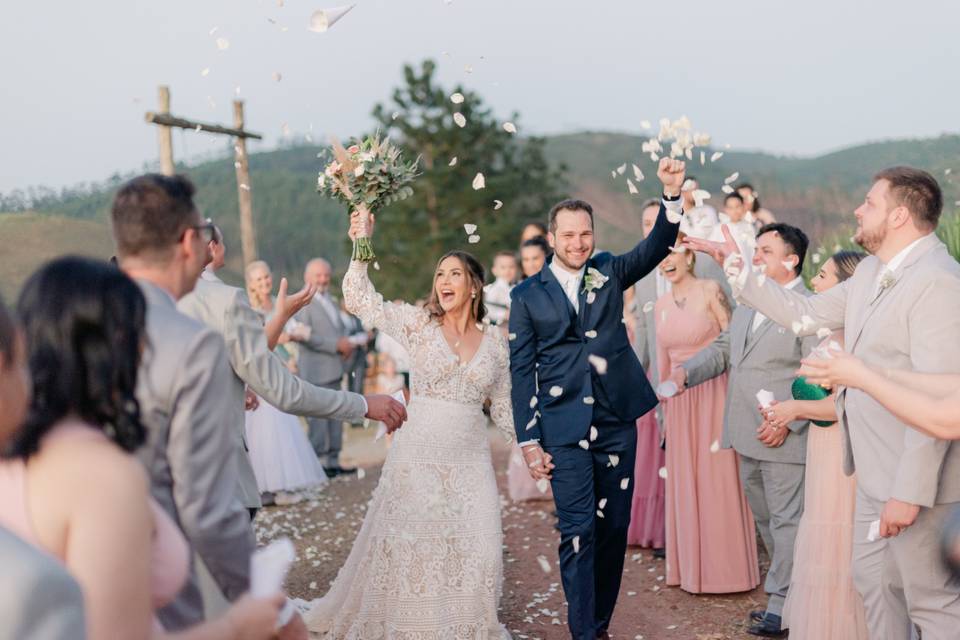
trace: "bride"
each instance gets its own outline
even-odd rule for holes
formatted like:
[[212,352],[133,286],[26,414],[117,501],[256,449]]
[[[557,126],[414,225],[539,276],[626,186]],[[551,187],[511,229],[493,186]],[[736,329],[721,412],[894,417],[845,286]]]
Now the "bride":
[[[451,251],[438,262],[430,298],[425,308],[385,302],[368,278],[366,263],[353,261],[343,281],[343,294],[349,312],[400,342],[411,355],[411,395],[407,423],[397,432],[359,533],[348,558],[327,594],[315,603],[305,618],[308,628],[320,638],[362,640],[375,638],[431,640],[492,639],[510,638],[496,617],[502,588],[502,534],[499,498],[482,407],[489,398],[493,422],[509,441],[513,434],[508,347],[504,335],[495,328],[483,329],[483,267],[466,252]],[[351,217],[350,238],[354,238],[365,226],[356,212]]]

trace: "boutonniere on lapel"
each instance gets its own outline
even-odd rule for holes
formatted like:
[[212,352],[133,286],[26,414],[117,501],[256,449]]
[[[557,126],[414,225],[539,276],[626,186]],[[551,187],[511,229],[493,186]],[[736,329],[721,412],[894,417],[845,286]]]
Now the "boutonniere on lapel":
[[893,273],[887,270],[882,276],[880,281],[880,285],[878,295],[895,284],[896,279]]
[[583,286],[586,293],[586,302],[592,304],[596,297],[596,290],[601,289],[610,278],[595,268],[591,267],[587,269],[583,279]]

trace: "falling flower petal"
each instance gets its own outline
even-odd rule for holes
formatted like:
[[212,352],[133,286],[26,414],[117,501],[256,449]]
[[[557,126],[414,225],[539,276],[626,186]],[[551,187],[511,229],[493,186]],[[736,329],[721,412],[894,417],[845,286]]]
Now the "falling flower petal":
[[587,396],[583,398],[583,400],[584,404],[589,405],[593,405],[594,403],[594,398],[591,396]]
[[706,162],[706,154],[703,150],[700,153],[700,162],[701,166],[704,166]]
[[618,175],[615,170],[611,170],[611,172],[612,178],[616,179],[618,176]]
[[655,307],[655,303],[653,301],[649,301],[643,305],[642,310],[644,313],[648,313],[652,311]]
[[503,207],[503,202],[499,200],[494,200],[494,211],[498,210]]
[[532,396],[529,404],[530,408],[534,408],[537,404],[538,403],[538,399],[536,395],[535,395],[533,396]]
[[506,122],[502,125],[504,130],[508,133],[513,134],[517,133],[517,129],[514,123],[510,122]]
[[666,479],[667,477],[667,471],[666,467],[662,467],[658,470],[658,474],[660,478]]
[[464,224],[463,226],[465,231],[468,235],[472,234],[476,231],[477,227],[475,224]]
[[228,49],[230,45],[230,43],[228,39],[221,37],[216,39],[216,46],[220,51],[224,51]]
[[617,467],[619,463],[620,459],[618,455],[614,454],[610,454],[608,455],[609,461],[609,466],[613,467]]
[[588,330],[590,331],[586,331],[584,335],[588,338],[596,338],[598,333],[594,330]]
[[272,79],[276,82],[280,82],[282,78],[282,74],[276,71],[272,73]]
[[201,75],[202,77],[206,77],[210,72],[210,68],[208,67],[206,68],[205,68],[201,71]]
[[597,517],[601,518],[605,518],[605,517],[602,511],[598,509],[596,512]]
[[596,440],[598,436],[598,430],[595,426],[591,426],[590,431],[589,440],[592,442]]
[[589,449],[589,444],[588,440],[584,439],[578,442],[578,444],[582,449],[587,450]]
[[803,325],[800,321],[793,321],[791,324],[791,328],[793,332],[797,335],[802,331]]
[[714,440],[710,447],[711,454],[712,453],[717,453],[720,449],[720,444],[718,440]]
[[603,498],[599,501],[598,506],[600,510],[604,509],[607,503],[607,498]]
[[478,235],[470,235],[468,238],[468,243],[473,244],[477,244],[480,240],[480,236]]
[[735,181],[739,178],[739,172],[734,172],[734,173],[724,179],[724,184],[728,185]]
[[516,339],[517,337],[516,333],[512,333],[512,332],[508,334],[508,340],[512,341]]
[[630,166],[632,166],[635,180],[639,182],[644,180],[644,176],[642,172],[638,166],[634,164]]
[[311,16],[308,30],[318,33],[325,32],[356,5],[350,5],[348,6],[341,6],[329,9],[316,10]]
[[725,184],[721,186],[721,191],[726,194],[730,194],[734,192],[734,188],[728,185]]
[[628,190],[631,195],[636,195],[640,192],[639,191],[632,181],[628,178],[627,180]]
[[703,206],[703,201],[710,198],[711,194],[707,191],[702,189],[697,189],[693,191],[693,198],[694,196],[696,206],[699,207]]
[[623,164],[618,167],[617,167],[616,171],[619,175],[623,175],[625,173],[627,165]]
[[608,364],[606,359],[600,356],[591,353],[588,357],[588,361],[596,370],[599,375],[605,375],[607,371]]
[[623,490],[627,490],[629,486],[630,478],[626,477],[628,478],[623,478],[620,483],[620,488]]
[[466,126],[466,118],[460,112],[456,112],[453,116],[455,122],[458,126],[462,128]]
[[808,315],[802,315],[800,321],[801,319],[802,326],[805,331],[809,331],[811,329],[816,326],[816,322]]
[[677,224],[681,222],[682,218],[682,214],[678,212],[671,209],[666,209],[666,216],[668,220],[671,224]]
[[452,167],[456,165],[458,160],[459,159],[455,156],[449,161],[448,166]]
[[550,388],[549,393],[552,397],[558,397],[562,395],[563,391],[562,387],[555,385]]
[[829,328],[823,327],[818,329],[816,333],[817,337],[822,340],[828,337],[833,332]]
[[646,120],[642,120],[640,123],[641,128],[646,129],[650,129],[651,125],[650,121]]
[[457,92],[450,95],[450,101],[454,104],[462,104],[465,99],[461,93]]
[[576,536],[572,539],[572,543],[573,547],[575,553],[579,553],[580,547],[580,536]]
[[476,190],[485,189],[485,178],[483,174],[478,172],[474,178],[472,184],[473,189]]
[[721,158],[724,154],[724,152],[719,151],[712,153],[711,158],[710,157],[711,162],[715,162]]
[[537,488],[541,494],[545,493],[549,488],[549,481],[545,479],[539,479],[536,483]]

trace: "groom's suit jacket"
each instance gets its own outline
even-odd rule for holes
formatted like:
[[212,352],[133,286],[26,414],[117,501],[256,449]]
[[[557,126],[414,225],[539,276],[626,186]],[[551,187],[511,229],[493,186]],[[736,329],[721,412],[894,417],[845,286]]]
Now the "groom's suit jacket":
[[[579,314],[575,311],[548,265],[515,287],[511,293],[510,338],[513,411],[518,442],[537,440],[546,447],[576,443],[589,432],[595,402],[626,422],[631,422],[655,406],[657,400],[640,363],[629,343],[623,319],[623,292],[660,263],[676,240],[679,224],[669,223],[662,204],[659,217],[649,236],[628,253],[617,256],[604,252],[589,258],[585,269],[596,269],[609,279],[601,287],[594,289],[595,300],[589,304],[582,285],[579,294]],[[601,376],[587,358],[592,355],[602,358],[608,367]]]
[[[727,330],[722,332],[712,343],[697,353],[681,366],[687,371],[687,386],[692,387],[721,374],[729,368],[730,374],[724,412],[722,447],[735,449],[739,454],[758,460],[804,465],[806,458],[806,437],[809,422],[797,421],[788,425],[791,433],[780,447],[767,447],[757,437],[757,429],[763,422],[755,394],[762,389],[770,390],[779,401],[792,398],[791,387],[802,358],[809,354],[819,340],[814,336],[799,338],[792,331],[776,324],[767,318],[752,332],[756,310],[742,305],[734,310]],[[801,285],[794,289],[798,295],[809,296],[811,292]]]
[[228,285],[207,273],[198,281],[193,292],[183,297],[177,305],[180,311],[210,327],[223,337],[232,372],[229,378],[229,393],[227,397],[228,419],[235,432],[239,474],[238,495],[246,507],[255,508],[260,506],[259,491],[245,444],[245,386],[249,385],[260,397],[282,411],[292,414],[357,421],[361,421],[367,410],[365,401],[360,395],[322,388],[306,382],[290,372],[280,358],[269,350],[261,316],[250,306],[245,291]]
[[[919,241],[893,273],[891,284],[877,292],[883,264],[873,255],[862,260],[851,278],[823,293],[808,298],[774,285],[769,279],[762,286],[753,278],[747,278],[738,298],[786,327],[806,314],[814,321],[806,332],[813,333],[819,328],[844,329],[845,349],[872,366],[932,373],[956,373],[960,368],[960,267],[933,233]],[[856,470],[858,487],[871,499],[882,502],[891,498],[925,507],[960,501],[960,444],[926,436],[903,423],[868,394],[856,389],[841,388],[837,394],[837,409],[843,433],[845,471],[849,474]]]

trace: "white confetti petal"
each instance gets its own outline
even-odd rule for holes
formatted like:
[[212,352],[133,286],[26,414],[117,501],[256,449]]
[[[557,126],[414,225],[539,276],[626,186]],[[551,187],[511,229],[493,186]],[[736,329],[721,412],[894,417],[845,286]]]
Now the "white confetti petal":
[[818,329],[816,333],[817,337],[822,340],[828,337],[833,332],[829,328],[823,327]]
[[605,518],[605,517],[602,511],[598,509],[596,512],[597,517],[601,518]]
[[619,176],[618,175],[615,170],[611,170],[611,174],[613,179],[615,179]]
[[545,479],[539,479],[536,483],[537,488],[542,495],[549,489],[549,481]]
[[578,444],[582,449],[587,450],[589,449],[589,441],[585,439],[578,441]]
[[704,166],[706,162],[706,152],[702,151],[700,153],[700,162],[701,166]]
[[584,335],[588,338],[596,338],[598,333],[594,330],[588,330],[590,331],[586,331]]
[[452,116],[455,122],[458,126],[462,128],[466,126],[466,118],[461,113],[457,112]]
[[589,405],[593,405],[595,401],[593,400],[595,399],[591,396],[587,396],[583,398],[583,400],[584,404]]
[[525,426],[525,430],[529,430],[535,426],[537,422],[538,416],[536,413],[531,419]]
[[555,385],[550,388],[549,393],[553,397],[557,397],[561,396],[563,392],[563,388],[559,386]]
[[616,171],[619,175],[623,175],[625,173],[627,165],[625,163],[617,167]]
[[598,436],[598,430],[595,426],[591,426],[590,431],[589,440],[592,442],[596,440]]
[[639,182],[645,180],[643,173],[637,165],[633,164],[632,167],[634,175],[635,180]]
[[366,473],[364,469],[358,467],[357,470],[357,479],[361,479],[365,478]]
[[599,375],[605,375],[608,367],[608,363],[606,359],[600,356],[591,353],[588,357],[588,361],[596,370]]
[[632,181],[628,178],[627,180],[628,190],[631,195],[636,195],[640,192],[639,191]]
[[652,311],[655,307],[655,303],[653,301],[649,301],[643,305],[642,310],[644,313],[648,313]]
[[816,326],[816,322],[808,315],[802,315],[800,319],[804,330],[808,331]]
[[708,199],[712,196],[708,191],[701,189],[697,189],[693,191],[693,195],[697,207],[703,206],[703,201]]
[[503,207],[503,202],[499,200],[494,200],[494,211],[498,210]]
[[480,239],[480,235],[470,235],[468,238],[468,243],[471,244],[475,244],[479,243]]
[[608,467],[609,466],[613,467],[617,467],[619,463],[620,459],[618,455],[614,454],[610,454],[608,455],[609,463]]
[[485,178],[483,174],[478,172],[474,178],[472,184],[473,189],[476,190],[485,189]]
[[448,166],[452,167],[456,165],[458,161],[458,160],[457,156],[455,156],[449,161]]
[[710,447],[710,449],[711,453],[715,453],[719,451],[720,449],[720,444],[718,440],[714,440]]
[[607,503],[607,498],[603,498],[599,501],[598,506],[600,510],[604,509]]
[[740,172],[734,172],[734,173],[724,179],[724,184],[728,185],[732,183],[738,179],[740,174],[738,173]]
[[623,478],[620,483],[620,486],[621,490],[627,490],[629,487],[630,478]]
[[791,328],[793,332],[797,335],[802,331],[803,325],[800,321],[793,321],[791,324]]
[[477,225],[468,223],[463,225],[465,231],[469,236],[469,234],[473,234],[476,230],[477,229]]
[[681,222],[682,218],[682,214],[671,209],[666,209],[666,216],[668,220],[671,224],[677,224]]
[[201,71],[201,75],[202,77],[206,77],[210,72],[210,68],[208,67],[206,68],[205,68]]
[[400,115],[400,111],[396,111],[391,114],[391,118],[392,120],[396,120]]
[[580,547],[580,536],[576,536],[572,539],[573,549],[574,549],[574,553],[579,553]]
[[667,477],[667,471],[666,467],[662,467],[658,470],[658,474],[660,478],[666,479]]
[[552,568],[549,562],[543,555],[537,557],[537,560],[540,566],[544,573],[551,573]]
[[596,293],[594,291],[590,291],[587,295],[586,298],[586,303],[591,304],[595,301],[596,297]]
[[534,408],[537,404],[538,403],[538,399],[536,395],[532,396],[530,401],[529,404],[530,408]]
[[764,285],[766,278],[765,274],[760,273],[762,274],[757,275],[757,280],[758,286],[762,287]]
[[228,49],[230,45],[230,43],[228,39],[221,37],[216,39],[216,46],[220,51],[224,51]]
[[724,152],[719,151],[712,153],[710,160],[711,162],[715,162],[721,158],[724,154]]
[[329,9],[318,10],[312,13],[308,30],[318,33],[322,33],[327,31],[331,27],[341,18],[352,9],[354,5],[348,5],[346,6],[341,6]]
[[650,129],[651,125],[650,121],[646,120],[642,120],[640,123],[641,128],[646,129]]
[[726,194],[730,194],[734,192],[734,188],[730,186],[725,184],[726,185],[721,186],[721,191]]
[[517,338],[517,334],[512,332],[508,334],[508,340],[512,341],[516,339]]
[[510,122],[506,122],[502,125],[504,130],[508,133],[514,134],[517,133],[517,129],[514,123]]
[[279,72],[276,72],[276,71],[272,73],[272,79],[276,82],[280,82],[282,79],[282,74]]
[[457,92],[450,95],[450,101],[454,104],[462,104],[465,99],[461,93]]

